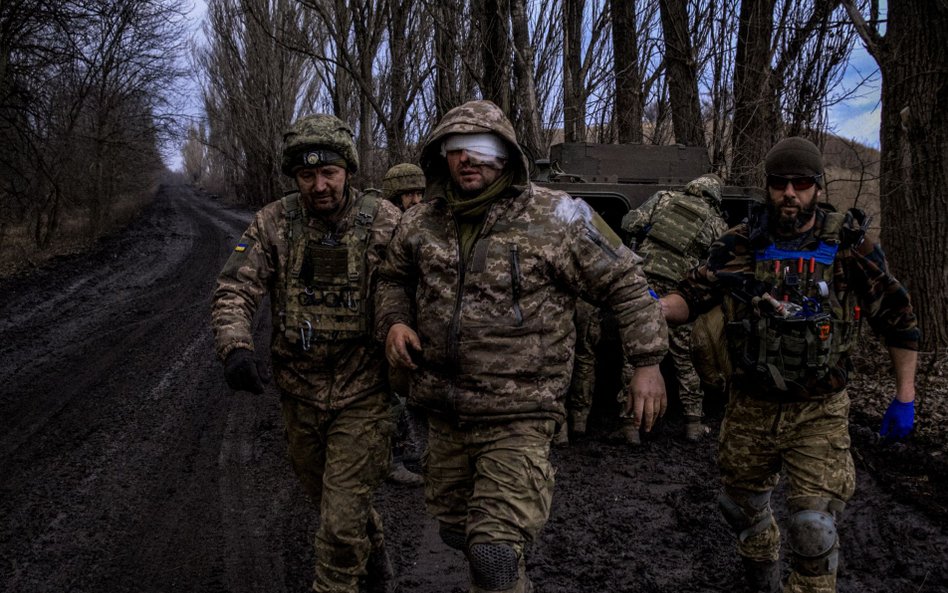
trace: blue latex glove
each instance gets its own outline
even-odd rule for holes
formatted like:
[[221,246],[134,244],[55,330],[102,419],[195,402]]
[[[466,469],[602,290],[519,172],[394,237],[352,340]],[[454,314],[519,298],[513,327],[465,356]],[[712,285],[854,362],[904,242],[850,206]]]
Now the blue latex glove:
[[901,402],[894,398],[884,415],[879,433],[881,437],[897,440],[904,439],[911,431],[914,424],[914,402]]

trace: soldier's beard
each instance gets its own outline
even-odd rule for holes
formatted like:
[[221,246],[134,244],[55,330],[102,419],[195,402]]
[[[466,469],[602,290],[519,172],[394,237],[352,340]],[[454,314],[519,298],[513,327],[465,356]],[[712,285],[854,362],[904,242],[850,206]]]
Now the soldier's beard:
[[[786,235],[791,235],[796,233],[814,218],[817,206],[815,198],[807,206],[803,206],[798,200],[793,200],[789,201],[785,200],[778,204],[774,204],[773,201],[769,202],[770,214],[770,218],[777,234]],[[790,213],[786,212],[782,209],[790,206],[795,207],[795,213]]]

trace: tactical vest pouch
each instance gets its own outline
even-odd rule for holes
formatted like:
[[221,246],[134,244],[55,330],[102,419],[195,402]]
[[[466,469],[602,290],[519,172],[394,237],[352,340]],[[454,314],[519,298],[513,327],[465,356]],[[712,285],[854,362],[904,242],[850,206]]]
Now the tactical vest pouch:
[[348,250],[344,248],[324,246],[320,243],[310,241],[307,246],[298,278],[304,285],[309,286],[316,284],[323,285],[344,284],[348,276]]
[[368,284],[365,255],[370,235],[370,230],[380,199],[374,196],[363,196],[353,223],[340,240],[325,239],[326,230],[302,225],[298,201],[289,202],[287,210],[289,247],[288,260],[289,272],[286,276],[285,297],[281,328],[285,338],[305,351],[309,350],[312,343],[366,337],[368,330],[368,307],[362,296]]
[[[656,276],[676,283],[693,265],[695,260],[707,247],[694,244],[711,212],[706,203],[680,195],[673,194],[667,205],[652,219],[650,228],[640,251],[646,256],[644,271],[649,276]],[[651,248],[649,242],[654,242],[656,248]]]
[[855,341],[859,322],[838,320],[833,319],[832,342],[831,348],[832,352],[830,361],[831,365],[835,365],[840,359],[848,355]]
[[661,215],[653,219],[651,228],[648,234],[648,240],[656,241],[678,254],[685,255],[689,254],[689,248],[702,228],[709,213],[707,206],[702,203],[689,199],[676,196],[670,202]]
[[747,320],[728,323],[726,327],[733,360],[748,372],[768,378],[777,389],[786,390],[788,381],[800,383],[823,378],[839,358],[839,353],[834,351],[834,336],[835,323],[827,314],[808,318],[795,318],[763,317],[754,322]]

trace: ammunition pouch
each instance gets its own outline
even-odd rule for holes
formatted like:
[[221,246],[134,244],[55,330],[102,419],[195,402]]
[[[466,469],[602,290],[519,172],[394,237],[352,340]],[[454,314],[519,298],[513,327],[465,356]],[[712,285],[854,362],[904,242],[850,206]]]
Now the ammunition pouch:
[[774,316],[764,316],[757,319],[745,319],[727,323],[725,328],[732,361],[746,372],[764,379],[766,383],[783,391],[787,390],[787,382],[804,383],[822,378],[839,363],[840,358],[850,351],[854,340],[854,322],[832,319],[828,313],[808,317],[786,318]]

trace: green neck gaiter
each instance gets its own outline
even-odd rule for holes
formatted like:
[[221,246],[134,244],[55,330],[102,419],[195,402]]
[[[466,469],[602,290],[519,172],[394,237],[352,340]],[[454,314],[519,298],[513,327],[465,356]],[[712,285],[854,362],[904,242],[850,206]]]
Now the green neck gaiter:
[[470,199],[464,200],[456,192],[453,184],[449,184],[446,191],[447,202],[458,224],[461,254],[464,261],[468,260],[475,240],[481,228],[490,205],[510,187],[512,183],[513,173],[509,171],[503,174],[481,193]]

